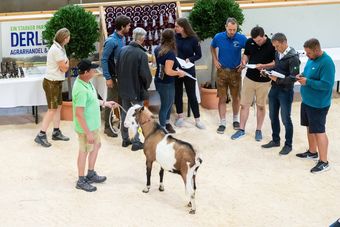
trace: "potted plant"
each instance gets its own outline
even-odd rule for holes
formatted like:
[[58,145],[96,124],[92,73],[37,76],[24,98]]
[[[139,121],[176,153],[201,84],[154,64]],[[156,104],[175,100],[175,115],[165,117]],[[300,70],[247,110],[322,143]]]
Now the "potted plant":
[[[60,8],[46,24],[43,33],[43,37],[47,42],[49,47],[52,45],[55,34],[59,29],[65,27],[70,31],[71,35],[70,42],[65,47],[67,55],[70,60],[70,68],[66,75],[67,79],[68,91],[67,100],[64,100],[61,112],[61,119],[66,120],[72,120],[72,83],[71,79],[72,75],[77,77],[77,71],[75,68],[81,58],[88,58],[89,54],[96,50],[95,43],[99,38],[99,27],[95,16],[90,12],[85,11],[83,7],[76,5],[67,5],[67,6]],[[65,113],[70,112],[71,118]]]
[[[189,15],[189,20],[191,23],[193,28],[201,40],[202,41],[208,38],[213,38],[216,34],[220,32],[225,31],[225,23],[228,17],[234,17],[238,22],[240,26],[244,22],[244,16],[242,10],[239,6],[239,4],[233,0],[197,0],[194,5]],[[217,109],[218,106],[217,89],[215,89],[214,70],[213,63],[211,69],[210,81],[201,86],[201,103],[202,107],[210,109]]]

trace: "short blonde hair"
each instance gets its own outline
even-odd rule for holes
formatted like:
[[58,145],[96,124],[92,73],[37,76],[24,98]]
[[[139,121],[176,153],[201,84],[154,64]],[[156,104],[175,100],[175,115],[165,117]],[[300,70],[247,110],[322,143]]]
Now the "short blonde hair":
[[70,31],[66,28],[62,28],[58,30],[55,35],[54,40],[61,45],[64,41],[66,38],[70,36]]

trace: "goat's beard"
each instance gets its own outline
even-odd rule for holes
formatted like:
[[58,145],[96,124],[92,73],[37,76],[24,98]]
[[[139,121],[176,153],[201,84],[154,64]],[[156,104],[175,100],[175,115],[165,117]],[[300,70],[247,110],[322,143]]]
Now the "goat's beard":
[[128,129],[128,132],[130,140],[134,138],[135,138],[135,137],[138,132],[138,125],[132,125],[134,126],[130,126]]

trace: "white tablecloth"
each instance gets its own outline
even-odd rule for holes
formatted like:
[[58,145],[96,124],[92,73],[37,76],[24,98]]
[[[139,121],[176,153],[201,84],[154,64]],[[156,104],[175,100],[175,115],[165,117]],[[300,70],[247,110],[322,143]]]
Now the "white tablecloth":
[[[335,81],[340,81],[340,47],[336,47],[338,48],[323,48],[323,52],[324,50],[332,59],[334,61],[336,73],[335,71]],[[300,72],[302,73],[308,59],[307,56],[303,55],[301,55],[300,58],[301,63],[300,68]],[[299,51],[297,52],[301,53],[304,51]]]
[[31,76],[24,78],[0,79],[0,108],[10,108],[20,106],[34,106],[47,105],[46,100],[45,94],[42,85],[43,75],[34,75],[36,76]]

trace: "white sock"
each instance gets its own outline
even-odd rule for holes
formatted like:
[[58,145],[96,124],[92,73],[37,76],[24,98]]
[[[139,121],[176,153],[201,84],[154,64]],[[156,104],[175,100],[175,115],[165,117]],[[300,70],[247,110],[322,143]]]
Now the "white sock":
[[239,116],[237,115],[233,115],[233,122],[239,122]]
[[225,118],[223,119],[220,120],[220,125],[226,126],[226,119]]

